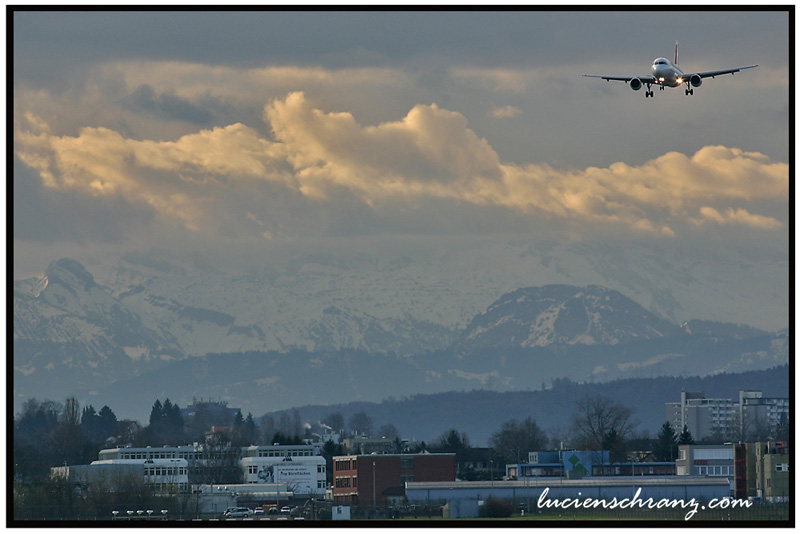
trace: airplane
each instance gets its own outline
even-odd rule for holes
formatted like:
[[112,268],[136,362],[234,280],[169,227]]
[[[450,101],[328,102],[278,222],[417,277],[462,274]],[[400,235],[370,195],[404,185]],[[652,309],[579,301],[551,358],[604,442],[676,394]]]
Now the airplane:
[[686,83],[685,95],[693,95],[693,88],[698,87],[702,84],[703,78],[709,77],[714,78],[720,75],[733,74],[742,70],[758,67],[754,65],[730,69],[691,73],[685,74],[678,66],[678,44],[676,41],[675,50],[675,58],[674,63],[663,57],[655,59],[651,69],[651,76],[608,76],[584,74],[585,77],[603,78],[607,81],[623,81],[629,84],[634,91],[639,91],[643,85],[647,86],[644,97],[654,97],[651,85],[658,85],[662,91],[665,87],[678,87]]

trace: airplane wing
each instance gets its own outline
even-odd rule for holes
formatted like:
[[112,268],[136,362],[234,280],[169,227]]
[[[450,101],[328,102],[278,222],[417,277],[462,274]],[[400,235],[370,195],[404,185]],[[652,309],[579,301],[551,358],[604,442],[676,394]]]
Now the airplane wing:
[[652,75],[642,76],[610,76],[594,75],[584,74],[583,77],[592,77],[604,79],[607,81],[621,81],[628,82],[633,79],[639,79],[643,83],[649,83],[654,84],[658,83]]
[[684,75],[684,80],[696,75],[702,78],[713,77],[720,75],[733,74],[741,70],[753,68],[757,67],[759,65],[753,65],[731,69],[712,71],[692,73],[688,73]]

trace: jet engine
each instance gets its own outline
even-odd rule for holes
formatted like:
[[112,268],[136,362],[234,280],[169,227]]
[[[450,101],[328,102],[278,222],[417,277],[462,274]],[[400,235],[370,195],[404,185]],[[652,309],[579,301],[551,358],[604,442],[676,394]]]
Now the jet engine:
[[697,87],[701,86],[702,82],[702,80],[701,76],[695,74],[691,76],[690,81],[690,82],[693,87]]
[[630,86],[632,90],[636,91],[640,90],[642,86],[642,81],[638,78],[632,78],[630,81]]

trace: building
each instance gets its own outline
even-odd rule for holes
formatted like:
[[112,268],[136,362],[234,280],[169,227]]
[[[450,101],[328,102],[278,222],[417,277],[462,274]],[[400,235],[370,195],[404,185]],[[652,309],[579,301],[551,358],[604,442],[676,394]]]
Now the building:
[[456,466],[454,453],[425,453],[423,454],[383,454],[336,456],[333,460],[334,470],[333,475],[334,483],[333,492],[334,504],[355,504],[371,506],[383,506],[389,502],[403,499],[405,495],[405,484],[412,482],[455,481]]
[[703,392],[690,392],[682,391],[680,403],[666,403],[666,417],[675,431],[679,434],[685,426],[696,441],[709,437],[716,433],[723,433],[738,425],[737,412],[738,405],[730,399],[712,399],[706,398]]
[[[142,464],[147,468],[145,474],[152,473],[156,477],[162,477],[163,468],[160,463],[182,460],[181,489],[199,485],[232,484],[243,482],[247,484],[270,483],[286,483],[295,494],[304,495],[324,496],[326,484],[326,470],[325,459],[320,454],[320,444],[253,446],[246,447],[210,446],[205,443],[174,447],[125,447],[100,450],[98,463],[109,465]],[[159,484],[163,482],[160,478],[155,478],[152,483]]]
[[790,499],[789,449],[787,442],[755,442],[757,443],[740,444],[734,445],[736,474],[735,481],[735,496],[740,499],[752,498],[769,502],[780,502]]
[[681,392],[681,402],[665,403],[666,419],[678,434],[685,426],[697,442],[711,437],[730,441],[743,439],[749,436],[762,437],[770,436],[775,437],[782,428],[788,437],[789,409],[789,398],[771,398],[763,397],[762,391],[740,391],[738,403],[730,399],[707,399],[703,392]]
[[459,479],[472,480],[477,480],[490,479],[494,477],[494,472],[499,463],[494,457],[494,452],[491,448],[469,447],[462,454],[460,463],[457,467],[458,470],[457,475]]
[[531,452],[528,455],[528,464],[512,464],[506,465],[506,478],[521,480],[532,478],[552,477],[557,478],[565,477],[575,479],[588,477],[611,476],[668,476],[677,474],[674,462],[642,462],[636,461],[617,463],[610,463],[610,451],[577,451],[559,450]]
[[226,401],[206,401],[193,399],[193,403],[180,410],[185,424],[190,424],[197,416],[206,425],[227,426],[232,424],[240,410],[239,408],[229,408]]
[[[788,437],[789,413],[789,398],[771,398],[763,397],[762,391],[741,391],[739,398],[739,412],[743,430],[743,435],[759,437]],[[782,430],[787,436],[777,436]]]
[[678,458],[675,463],[677,476],[699,476],[719,478],[728,480],[730,484],[730,489],[733,494],[735,478],[734,446],[730,444],[724,445],[679,445]]
[[729,497],[729,485],[726,479],[703,477],[608,477],[576,480],[535,478],[513,481],[449,482],[409,482],[406,486],[406,496],[410,504],[443,506],[446,518],[459,518],[478,517],[481,506],[491,497],[508,501],[516,508],[533,511],[545,490],[547,499],[615,499],[632,499],[637,495],[642,501],[652,498],[655,502],[661,499],[706,500]]
[[248,484],[285,483],[294,494],[321,497],[325,495],[326,485],[326,460],[320,453],[319,444],[251,446],[241,448],[239,464],[241,468],[244,482]]
[[344,438],[342,442],[346,451],[352,455],[360,454],[361,455],[374,454],[388,454],[397,452],[397,447],[394,439],[384,438],[372,438],[360,436]]
[[174,447],[169,446],[159,447],[120,447],[101,450],[99,454],[99,460],[111,464],[121,464],[127,461],[137,461],[141,463],[151,460],[158,460],[182,459],[187,461],[188,485],[221,483],[228,482],[234,483],[240,481],[241,473],[239,462],[240,452],[238,448],[194,443],[196,444]]

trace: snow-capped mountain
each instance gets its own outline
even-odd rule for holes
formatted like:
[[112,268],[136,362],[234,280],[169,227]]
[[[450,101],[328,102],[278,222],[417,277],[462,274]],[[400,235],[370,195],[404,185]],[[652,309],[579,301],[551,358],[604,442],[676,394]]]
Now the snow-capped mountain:
[[547,285],[542,287],[522,288],[504,295],[484,312],[475,317],[462,334],[457,344],[458,350],[479,350],[493,348],[512,348],[541,347],[555,344],[578,345],[614,345],[631,341],[678,335],[683,332],[680,328],[650,312],[637,303],[617,291],[594,285],[586,287],[566,285]]
[[91,387],[139,374],[153,368],[159,361],[184,357],[177,347],[157,331],[147,327],[138,314],[110,295],[107,290],[98,285],[82,265],[74,260],[64,259],[50,263],[43,276],[14,285],[14,351],[15,393],[23,394],[27,391],[59,393],[80,387]]
[[[695,372],[690,363],[699,349],[651,345],[646,351],[617,349],[637,342],[689,338],[698,333],[725,340],[729,329],[693,321],[677,326],[688,318],[747,324],[763,339],[762,323],[779,324],[786,266],[782,260],[726,258],[690,262],[676,255],[674,261],[656,260],[643,248],[611,251],[593,250],[584,244],[566,245],[495,241],[468,247],[425,247],[422,253],[397,250],[387,254],[349,250],[288,253],[261,265],[225,269],[196,257],[174,256],[164,252],[128,253],[119,258],[83,259],[83,264],[66,259],[53,262],[42,275],[14,282],[14,401],[34,397],[62,398],[74,392],[108,390],[108,385],[211,354],[224,355],[251,353],[251,360],[269,351],[272,360],[307,353],[308,369],[330,376],[340,360],[351,369],[364,368],[369,357],[391,357],[392,376],[364,391],[364,376],[349,373],[351,387],[342,395],[413,394],[424,381],[426,389],[476,387],[529,387],[530,369],[547,376],[605,380],[639,369],[658,370],[661,362],[679,363],[687,368],[664,365],[663,371]],[[766,368],[786,361],[786,334],[767,342],[731,350],[736,358],[715,357],[701,372]],[[277,375],[266,366],[264,375],[238,378],[254,381],[255,390],[271,396],[279,383],[283,392],[274,402],[288,402],[289,383],[306,390],[289,361]],[[527,352],[555,346],[568,347],[571,355],[536,363]],[[743,273],[766,272],[752,285],[737,284]],[[487,348],[522,352],[509,358],[490,356]],[[244,391],[242,385],[219,385],[214,391]],[[313,384],[324,402],[328,384]],[[602,347],[613,346],[616,360],[609,360]],[[358,362],[336,354],[358,351]],[[752,334],[738,329],[737,342]]]

